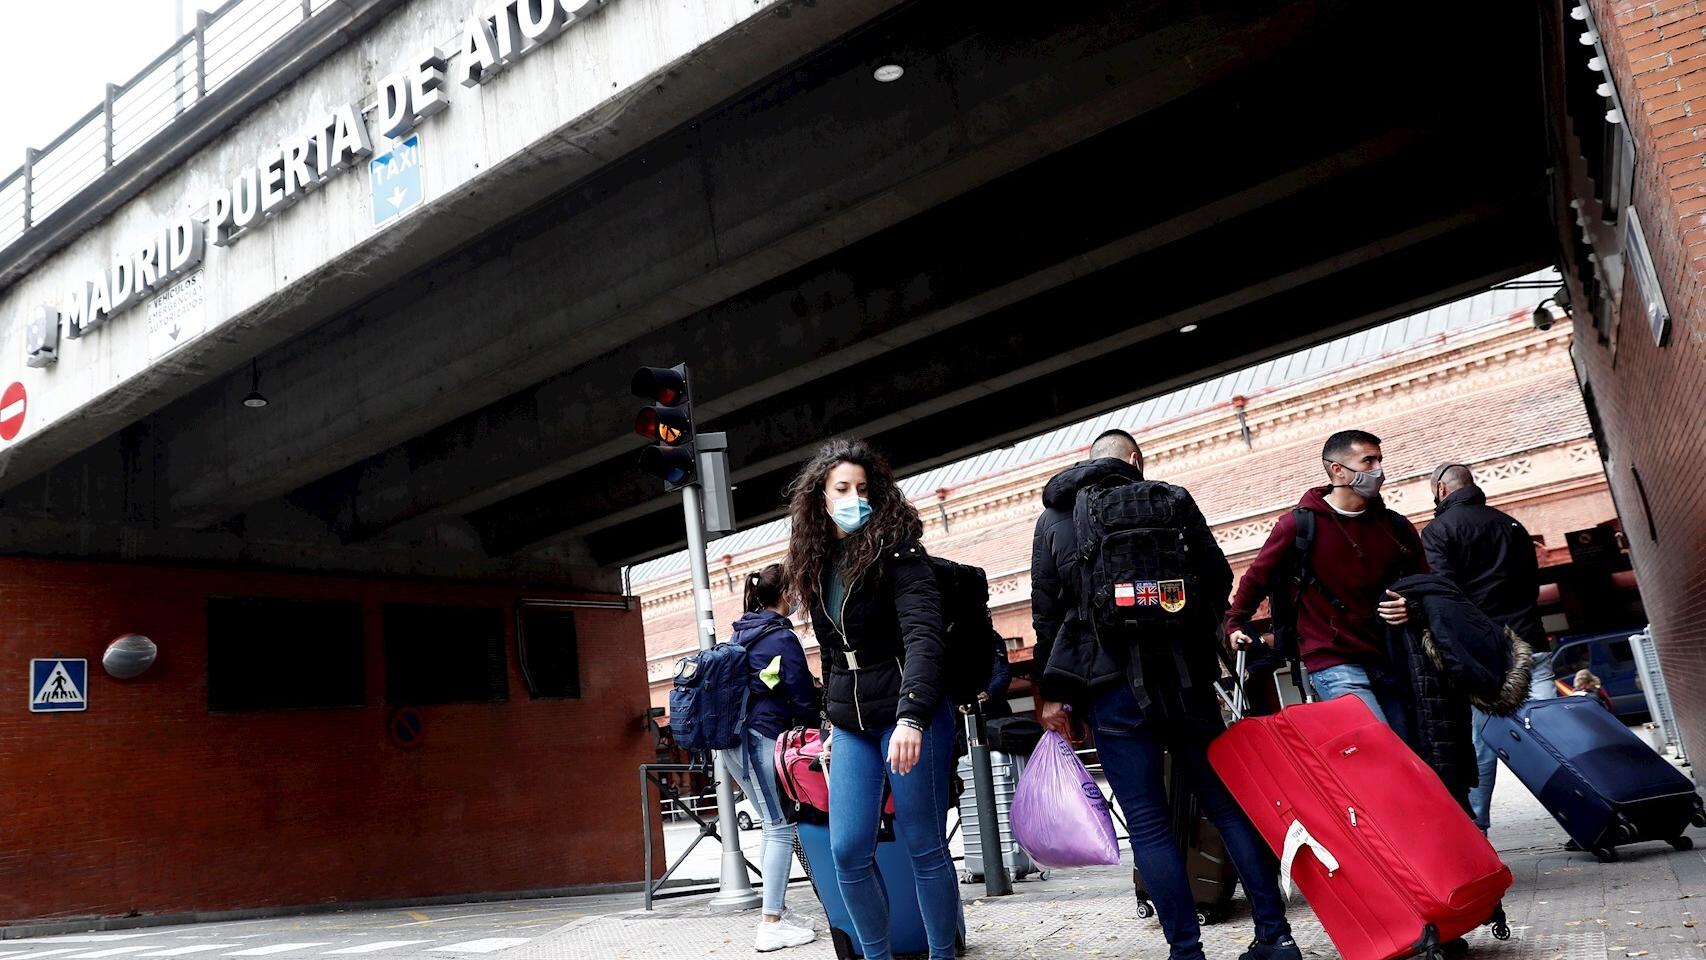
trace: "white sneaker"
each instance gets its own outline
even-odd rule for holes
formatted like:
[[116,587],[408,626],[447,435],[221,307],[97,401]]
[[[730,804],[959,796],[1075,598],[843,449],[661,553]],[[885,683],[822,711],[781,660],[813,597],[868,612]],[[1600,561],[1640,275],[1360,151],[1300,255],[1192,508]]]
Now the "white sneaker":
[[755,949],[759,952],[767,952],[809,944],[815,941],[815,932],[783,922],[761,922],[757,924],[755,939]]
[[811,914],[802,914],[788,908],[784,908],[780,918],[781,923],[788,924],[803,929],[815,932],[819,929],[816,919]]

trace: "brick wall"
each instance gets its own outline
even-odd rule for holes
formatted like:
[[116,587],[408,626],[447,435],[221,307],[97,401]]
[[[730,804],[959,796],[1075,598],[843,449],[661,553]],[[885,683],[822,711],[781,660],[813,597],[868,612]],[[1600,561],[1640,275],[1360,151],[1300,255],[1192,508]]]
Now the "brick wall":
[[[1706,2],[1594,0],[1592,5],[1638,153],[1634,195],[1673,321],[1668,347],[1655,345],[1633,277],[1626,277],[1621,296],[1620,326],[1610,344],[1600,344],[1584,311],[1576,316],[1580,353],[1606,434],[1610,487],[1621,509],[1633,559],[1687,745],[1695,756],[1706,755],[1706,469],[1706,332],[1702,325],[1702,257],[1706,257]],[[1646,518],[1649,511],[1657,539],[1649,535]],[[1644,499],[1635,479],[1637,470],[1646,490]]]
[[[315,577],[5,558],[0,561],[0,754],[6,759],[0,794],[0,922],[64,916],[150,914],[542,889],[639,880],[642,870],[634,770],[652,754],[641,718],[645,708],[643,641],[638,611],[577,609],[583,700],[530,700],[515,661],[513,610],[518,597],[576,597],[511,586]],[[212,595],[357,600],[364,606],[366,708],[211,714],[207,706],[206,606]],[[422,707],[426,736],[420,748],[405,752],[388,741],[380,610],[389,601],[493,606],[505,610],[510,686],[509,702]],[[81,713],[26,713],[28,661],[33,657],[81,657],[90,660],[89,709]],[[143,632],[160,646],[157,665],[138,679],[114,681],[98,667],[106,643],[124,632]]]

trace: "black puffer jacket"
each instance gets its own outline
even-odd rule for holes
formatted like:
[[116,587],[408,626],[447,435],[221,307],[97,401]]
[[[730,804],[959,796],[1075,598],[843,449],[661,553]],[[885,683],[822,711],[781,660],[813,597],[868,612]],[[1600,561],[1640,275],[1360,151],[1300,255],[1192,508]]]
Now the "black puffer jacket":
[[[1079,463],[1050,479],[1043,491],[1044,512],[1038,518],[1034,532],[1031,571],[1031,606],[1035,636],[1033,661],[1037,666],[1039,691],[1045,699],[1060,702],[1082,701],[1093,691],[1124,678],[1125,658],[1101,649],[1089,627],[1079,621],[1077,595],[1079,546],[1072,518],[1079,489],[1113,476],[1142,480],[1140,469],[1116,458],[1100,458]],[[1057,641],[1063,648],[1056,654]]]
[[812,605],[811,616],[824,664],[826,715],[839,728],[862,731],[883,729],[904,716],[928,727],[942,696],[945,647],[940,595],[924,549],[916,542],[884,547],[875,568],[849,587],[841,617],[845,634],[825,608],[821,591]]
[[1477,486],[1469,485],[1451,493],[1436,508],[1436,518],[1423,529],[1421,536],[1430,571],[1451,581],[1484,613],[1498,623],[1509,627],[1536,652],[1550,649],[1537,611],[1538,573],[1533,541],[1521,523],[1499,510],[1487,506],[1485,493]]
[[1442,672],[1428,655],[1421,637],[1420,623],[1415,623],[1416,629],[1388,627],[1389,661],[1393,669],[1388,681],[1402,686],[1408,712],[1409,745],[1437,774],[1453,797],[1466,804],[1469,790],[1478,784],[1478,772],[1472,738],[1470,703],[1466,696],[1451,689]]

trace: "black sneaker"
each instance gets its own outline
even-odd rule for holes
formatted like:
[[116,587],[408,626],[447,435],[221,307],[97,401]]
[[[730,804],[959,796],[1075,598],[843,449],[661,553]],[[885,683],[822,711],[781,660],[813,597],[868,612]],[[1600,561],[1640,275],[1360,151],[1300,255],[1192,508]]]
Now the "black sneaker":
[[1240,960],[1301,960],[1301,951],[1290,932],[1269,940],[1255,939],[1244,953],[1240,955]]

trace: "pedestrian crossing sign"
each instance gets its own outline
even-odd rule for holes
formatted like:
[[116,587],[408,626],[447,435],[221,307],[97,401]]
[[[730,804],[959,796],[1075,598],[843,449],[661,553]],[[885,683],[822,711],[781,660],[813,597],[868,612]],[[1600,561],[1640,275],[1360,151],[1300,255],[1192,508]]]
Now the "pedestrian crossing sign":
[[87,659],[32,659],[29,710],[33,712],[50,712],[81,711],[87,709]]

